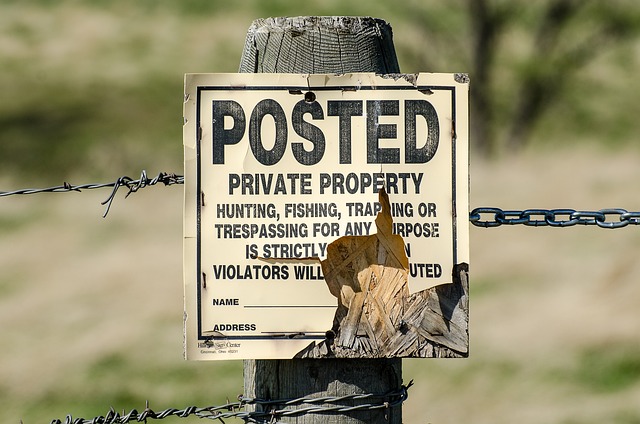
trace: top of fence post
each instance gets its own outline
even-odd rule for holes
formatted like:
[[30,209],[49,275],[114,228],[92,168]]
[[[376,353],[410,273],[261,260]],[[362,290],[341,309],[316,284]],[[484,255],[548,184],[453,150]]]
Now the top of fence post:
[[391,74],[400,72],[394,46],[391,26],[383,20],[369,17],[289,17],[260,19],[255,20],[248,30],[239,69],[240,73],[327,73],[372,72],[380,74]]

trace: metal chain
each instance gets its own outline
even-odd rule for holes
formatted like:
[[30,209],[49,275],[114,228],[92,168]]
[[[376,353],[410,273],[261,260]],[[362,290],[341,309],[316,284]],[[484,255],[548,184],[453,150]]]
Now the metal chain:
[[596,225],[601,228],[613,229],[625,227],[630,224],[635,225],[640,225],[640,212],[630,212],[621,208],[602,209],[598,211],[578,211],[571,209],[542,209],[508,210],[492,207],[475,208],[470,214],[470,222],[474,225],[480,227],[497,227],[503,225],[548,226],[555,227],[567,227],[577,225]]
[[[239,418],[248,423],[271,423],[280,417],[301,415],[313,413],[336,413],[367,410],[377,410],[394,408],[402,404],[408,397],[408,390],[413,384],[412,380],[406,386],[402,385],[400,389],[383,394],[356,394],[334,397],[330,396],[311,398],[302,398],[279,400],[268,400],[249,398],[240,395],[237,402],[233,402],[218,406],[204,407],[198,407],[192,406],[182,409],[169,408],[159,412],[154,412],[147,403],[144,410],[140,412],[134,409],[127,413],[118,414],[112,407],[106,416],[98,416],[91,419],[75,418],[68,414],[64,422],[58,419],[51,420],[50,424],[124,424],[134,421],[141,422],[150,419],[162,419],[172,416],[183,418],[191,416],[222,421],[228,418]],[[352,406],[339,405],[329,406],[323,406],[318,404],[337,403],[352,400],[363,400],[365,399],[380,399],[378,403],[365,403]],[[263,411],[240,411],[247,405],[258,405],[262,407]],[[309,406],[297,409],[287,409],[283,408],[309,403]]]

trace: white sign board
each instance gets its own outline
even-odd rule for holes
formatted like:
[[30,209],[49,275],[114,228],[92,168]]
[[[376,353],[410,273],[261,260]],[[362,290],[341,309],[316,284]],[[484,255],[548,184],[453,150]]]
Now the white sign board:
[[368,74],[324,75],[265,74],[189,74],[185,76],[184,133],[185,175],[184,256],[186,357],[194,360],[292,358],[313,341],[322,340],[332,327],[337,302],[326,286],[320,261],[326,258],[328,245],[343,236],[366,236],[376,233],[375,218],[380,211],[379,190],[385,190],[390,200],[394,234],[402,237],[409,262],[408,283],[411,294],[452,281],[453,265],[468,262],[468,82],[465,76],[449,74],[423,74],[391,78]]

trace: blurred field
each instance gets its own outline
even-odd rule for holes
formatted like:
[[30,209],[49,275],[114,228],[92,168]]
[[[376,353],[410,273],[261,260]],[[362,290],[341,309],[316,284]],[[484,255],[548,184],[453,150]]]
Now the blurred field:
[[[80,193],[16,196],[0,199],[0,422],[32,424],[57,418],[104,415],[112,405],[116,410],[142,408],[146,399],[154,410],[191,405],[218,405],[242,393],[242,362],[184,362],[182,356],[182,186],[155,186],[124,199],[121,192],[106,219],[101,218],[109,189]],[[419,69],[403,55],[413,29],[392,6],[375,1],[364,5],[326,0],[297,5],[289,2],[238,1],[231,5],[221,1],[56,2],[6,2],[0,5],[0,190],[71,183],[111,181],[124,174],[136,178],[140,170],[182,172],[181,118],[183,73],[188,72],[235,72],[247,29],[254,18],[272,15],[372,14],[388,19],[393,24],[402,68],[410,73]],[[604,230],[592,227],[560,229],[515,227],[488,229],[471,228],[471,357],[464,360],[404,360],[404,380],[416,380],[404,409],[405,423],[640,423],[640,311],[639,229]],[[574,116],[581,116],[594,107],[601,111],[573,137],[566,136],[582,124],[547,118],[538,142],[522,153],[487,160],[473,155],[471,169],[471,207],[596,209],[612,207],[640,210],[636,189],[640,176],[634,103],[640,88],[628,74],[618,73],[610,86],[583,95],[590,101],[579,102],[579,92],[567,97]],[[589,72],[596,81],[607,80],[606,57]]]

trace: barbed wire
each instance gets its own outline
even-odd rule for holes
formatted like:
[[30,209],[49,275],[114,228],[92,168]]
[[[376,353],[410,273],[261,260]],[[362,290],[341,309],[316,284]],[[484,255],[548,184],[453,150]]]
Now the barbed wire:
[[[506,225],[546,226],[563,228],[578,225],[593,225],[602,228],[613,229],[625,227],[629,225],[640,225],[640,212],[632,212],[619,208],[609,208],[596,211],[580,211],[572,209],[540,209],[506,210],[495,207],[480,207],[472,210],[469,215],[470,223],[477,227],[490,228]],[[24,189],[4,192],[0,191],[0,197],[45,193],[78,192],[83,190],[110,187],[114,188],[106,200],[100,203],[107,206],[102,217],[106,217],[120,187],[127,187],[128,191],[125,198],[143,188],[161,183],[167,186],[178,184],[184,184],[184,176],[171,173],[160,172],[155,178],[148,178],[145,170],[143,170],[139,179],[135,180],[127,176],[122,176],[113,182],[105,183],[74,185],[65,182],[61,185],[47,188],[32,189]]]
[[[50,424],[124,424],[134,421],[141,422],[150,419],[162,419],[173,416],[181,418],[186,418],[192,416],[220,421],[224,423],[224,419],[235,418],[241,419],[248,423],[272,423],[278,418],[289,416],[296,416],[313,413],[320,414],[360,411],[387,410],[401,405],[408,397],[408,389],[414,384],[412,379],[407,385],[402,385],[398,390],[390,391],[384,394],[356,394],[340,396],[306,397],[278,400],[269,400],[250,398],[240,395],[237,402],[231,402],[220,406],[200,407],[190,406],[183,409],[170,408],[157,412],[152,410],[147,402],[143,411],[139,412],[134,409],[129,412],[118,413],[112,407],[105,416],[97,416],[91,419],[76,418],[68,414],[64,422],[58,419],[51,420]],[[359,404],[351,406],[338,404],[345,401],[376,400],[380,401]],[[239,410],[248,405],[256,405],[261,407],[262,411],[247,411]],[[296,409],[286,409],[298,405],[311,405]],[[325,406],[320,404],[337,404],[330,406]]]
[[148,178],[145,170],[143,170],[139,179],[135,180],[127,176],[122,176],[113,182],[105,183],[75,185],[65,182],[61,185],[47,188],[31,189],[24,189],[4,192],[0,192],[0,197],[4,197],[16,195],[22,195],[46,193],[79,192],[83,190],[104,188],[107,187],[114,187],[109,197],[104,201],[100,203],[107,206],[102,218],[107,216],[113,201],[120,187],[127,187],[129,191],[126,195],[125,198],[143,188],[155,185],[160,182],[167,186],[177,184],[184,184],[184,177],[177,174],[160,172],[155,178]]

